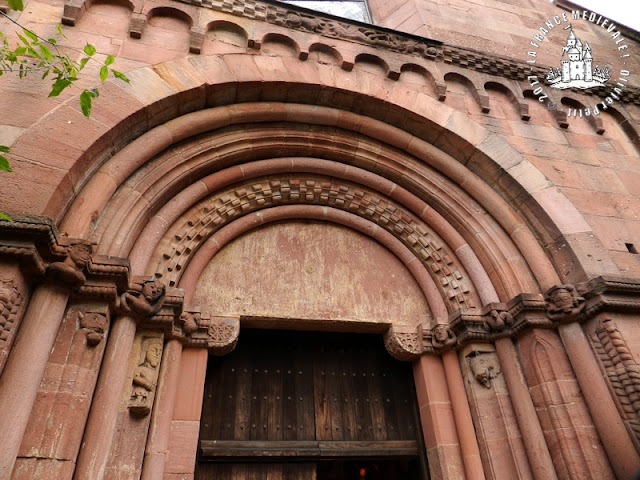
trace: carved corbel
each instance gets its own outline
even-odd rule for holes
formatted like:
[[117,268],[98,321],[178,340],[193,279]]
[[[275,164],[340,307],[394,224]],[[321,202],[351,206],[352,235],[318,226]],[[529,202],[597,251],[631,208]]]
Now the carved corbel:
[[238,340],[240,329],[240,322],[238,318],[228,317],[212,317],[208,327],[208,335],[207,346],[211,353],[215,355],[224,355],[231,352],[235,347]]
[[144,29],[146,25],[147,17],[143,14],[133,12],[130,19],[129,30],[129,34],[131,38],[141,39],[142,34]]
[[483,386],[488,389],[491,388],[491,381],[497,377],[501,372],[499,360],[491,345],[479,345],[473,347],[463,354],[475,379]]
[[559,285],[553,287],[546,292],[545,299],[547,310],[547,315],[553,322],[564,323],[575,321],[585,306],[585,299],[579,295],[576,289],[573,285]]
[[212,317],[208,314],[201,312],[198,307],[191,306],[187,306],[180,317],[174,324],[172,333],[172,337],[176,338],[189,347],[193,347],[208,348],[213,355],[224,355],[231,352],[235,347],[238,340],[240,329],[240,319],[237,317]]
[[65,2],[64,7],[62,18],[61,20],[62,24],[70,26],[75,26],[78,21],[79,21],[86,10],[86,0],[69,0]]
[[85,331],[86,335],[86,343],[88,347],[95,347],[100,344],[104,338],[108,327],[108,321],[106,316],[100,313],[88,312],[78,312],[80,329]]
[[521,120],[526,121],[530,120],[531,116],[529,112],[529,106],[526,102],[520,101],[518,101],[518,106]]
[[187,346],[194,347],[202,347],[206,349],[208,340],[208,326],[211,320],[209,315],[200,311],[199,307],[191,306],[185,306],[184,310],[178,319],[174,323],[172,333],[172,337],[177,339]]
[[191,27],[189,34],[189,52],[195,54],[200,54],[202,50],[204,43],[206,32],[204,29],[197,27]]
[[419,327],[411,326],[399,326],[393,325],[384,333],[384,343],[387,350],[395,359],[403,361],[412,361],[416,359],[423,353],[424,349],[422,334]]
[[49,265],[46,271],[46,275],[51,281],[61,282],[70,286],[77,287],[83,285],[86,280],[84,270],[90,261],[93,248],[90,242],[84,240],[68,239],[68,244],[65,248],[67,254],[63,261],[54,262]]

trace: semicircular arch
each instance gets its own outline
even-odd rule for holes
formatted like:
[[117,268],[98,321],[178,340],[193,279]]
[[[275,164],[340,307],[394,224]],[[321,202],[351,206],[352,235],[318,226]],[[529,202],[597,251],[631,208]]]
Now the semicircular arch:
[[[557,282],[557,273],[540,245],[549,245],[564,235],[590,233],[590,228],[572,204],[527,160],[506,142],[460,113],[419,92],[405,100],[400,99],[392,105],[359,91],[355,84],[346,91],[335,84],[325,86],[291,72],[291,88],[286,94],[309,103],[259,102],[270,108],[255,110],[255,104],[238,103],[243,84],[251,90],[260,81],[260,90],[252,93],[266,100],[279,96],[272,89],[282,82],[270,82],[260,75],[261,57],[254,58],[257,68],[248,70],[241,80],[229,78],[229,71],[210,73],[209,67],[222,61],[217,55],[195,59],[190,65],[193,74],[178,93],[175,87],[155,89],[153,95],[146,94],[146,105],[134,104],[134,115],[147,115],[161,102],[175,104],[174,109],[149,122],[147,130],[132,141],[119,145],[114,140],[118,129],[123,129],[132,120],[131,112],[122,112],[108,132],[80,139],[88,145],[77,145],[84,153],[68,160],[74,194],[58,193],[52,196],[46,214],[58,210],[62,203],[68,205],[62,224],[64,230],[75,236],[86,236],[92,224],[118,188],[148,160],[187,139],[211,131],[217,121],[220,126],[250,122],[293,121],[334,126],[372,138],[384,138],[386,144],[436,170],[482,207],[482,211],[513,239],[521,257],[526,258],[521,271],[531,271],[542,289]],[[180,78],[169,79],[178,69],[177,60],[151,68],[141,68],[130,76],[155,76],[154,81],[169,86],[171,81],[179,82]],[[220,93],[225,91],[226,86],[236,92],[234,98],[224,98],[227,105],[214,112],[202,110],[213,87]],[[500,260],[490,258],[491,249],[475,250],[488,272],[501,272]],[[403,187],[410,191],[420,182],[402,173]],[[43,118],[35,128],[45,128],[47,123],[56,121],[55,114]],[[485,229],[477,236],[490,236],[498,232]],[[336,76],[350,74],[334,66]],[[319,97],[319,88],[334,95]],[[126,95],[144,97],[140,92],[127,91]],[[95,109],[96,119],[106,113]],[[15,151],[19,155],[21,146],[18,141]],[[116,152],[113,156],[105,152],[106,148]],[[109,165],[114,168],[108,173],[103,169]],[[390,83],[388,97],[396,84]],[[179,101],[190,96],[191,102]],[[556,208],[546,208],[552,201]],[[299,98],[304,89],[306,97]],[[323,104],[334,104],[333,109]]]

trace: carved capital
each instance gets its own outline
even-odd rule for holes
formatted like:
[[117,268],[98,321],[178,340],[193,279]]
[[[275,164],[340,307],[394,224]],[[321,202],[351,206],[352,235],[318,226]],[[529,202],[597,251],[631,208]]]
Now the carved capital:
[[141,320],[146,317],[156,314],[162,307],[164,303],[166,294],[166,288],[164,284],[157,280],[148,280],[140,283],[134,283],[131,289],[120,295],[116,303],[116,309],[119,314],[133,317]]
[[578,316],[585,307],[585,299],[579,295],[576,289],[573,285],[557,285],[548,290],[545,295],[545,300],[547,308],[547,314],[550,319],[555,322],[562,323],[571,322],[577,320]]
[[492,332],[501,332],[507,328],[513,325],[514,321],[513,317],[508,311],[504,310],[501,311],[496,309],[492,309],[486,317],[484,324],[487,331]]

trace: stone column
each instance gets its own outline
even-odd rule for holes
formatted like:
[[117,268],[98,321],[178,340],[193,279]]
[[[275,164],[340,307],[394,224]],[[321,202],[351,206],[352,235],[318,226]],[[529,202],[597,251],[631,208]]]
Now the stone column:
[[447,480],[456,480],[464,477],[464,465],[461,453],[459,440],[444,369],[441,358],[435,355],[423,354],[418,360],[413,363],[413,371],[420,416],[429,466],[432,478]]
[[138,321],[158,311],[164,302],[165,288],[160,282],[145,282],[140,291],[127,292],[120,296],[115,309],[122,313],[114,322],[110,332],[101,370],[77,463],[74,480],[103,479],[109,458],[117,422],[119,407],[122,401],[123,391],[127,374],[129,359],[135,336]]
[[0,450],[0,478],[10,478],[35,399],[44,374],[49,356],[54,344],[58,329],[63,317],[72,287],[82,285],[86,279],[82,271],[88,262],[92,251],[90,244],[81,240],[70,243],[65,261],[51,263],[47,270],[47,283],[36,288],[30,300],[17,337],[0,380],[0,424],[3,430],[3,444]]
[[518,357],[511,339],[507,338],[500,338],[495,341],[496,350],[505,379],[518,425],[521,433],[534,478],[538,480],[551,480],[557,478],[555,470],[536,411],[521,369]]
[[35,399],[55,340],[58,327],[63,317],[69,295],[69,288],[61,285],[44,285],[36,289],[27,308],[18,337],[6,364],[0,383],[0,424],[3,430],[3,445],[0,451],[0,478],[10,478]]
[[102,366],[77,462],[74,479],[99,479],[103,477],[111,449],[111,444],[116,424],[118,409],[122,399],[122,394],[128,366],[128,362],[136,331],[136,319],[129,316],[121,316],[116,319],[110,331]]
[[182,354],[182,345],[177,339],[172,339],[165,346],[158,383],[155,406],[152,415],[142,470],[141,480],[156,480],[162,478],[169,446],[172,418],[180,373],[180,358]]
[[559,325],[558,331],[596,428],[617,478],[631,478],[640,468],[640,458],[618,412],[610,392],[580,324],[576,322],[585,305],[585,300],[572,285],[559,285],[551,288],[545,294],[548,317]]
[[107,306],[103,302],[70,303],[67,306],[66,313],[57,333],[54,347],[48,360],[46,369],[35,400],[12,475],[12,480],[71,480],[80,446],[104,351],[108,320]]
[[454,351],[447,351],[442,357],[454,415],[467,479],[472,480],[485,480],[484,472],[469,406],[463,380],[457,353]]
[[574,322],[559,327],[559,333],[597,430],[612,467],[618,478],[631,478],[640,468],[640,458],[626,429],[589,345],[581,326]]

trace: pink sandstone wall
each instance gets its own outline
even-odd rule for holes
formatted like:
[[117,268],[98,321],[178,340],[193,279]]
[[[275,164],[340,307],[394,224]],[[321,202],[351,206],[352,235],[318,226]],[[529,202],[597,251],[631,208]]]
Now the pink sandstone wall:
[[[545,20],[567,11],[550,2],[370,2],[376,24],[440,41],[426,44],[248,2],[198,6],[168,0],[92,3],[31,1],[10,16],[48,37],[64,15],[68,48],[94,44],[101,56],[112,54],[132,83],[106,82],[89,121],[81,115],[75,90],[47,99],[48,88],[37,78],[0,77],[0,127],[0,144],[10,145],[13,174],[0,173],[0,211],[51,216],[62,236],[27,221],[1,225],[2,324],[25,321],[14,343],[7,333],[0,360],[8,359],[0,380],[0,422],[10,426],[0,460],[0,478],[192,478],[207,353],[227,354],[237,339],[240,316],[331,320],[352,331],[384,331],[389,353],[412,362],[432,478],[627,478],[640,466],[639,413],[634,395],[640,352],[638,327],[640,261],[638,95],[640,69],[637,34],[627,33],[630,94],[596,118],[565,120],[536,100],[522,70],[529,42]],[[150,393],[153,408],[141,420],[130,413],[133,378],[141,365],[140,346],[144,334],[166,340]],[[154,277],[167,285],[166,300],[135,311],[122,306],[122,295],[139,296],[140,285]],[[81,306],[110,319],[100,344],[89,346],[77,313]],[[603,28],[576,21],[573,31],[599,55],[613,48]],[[92,262],[73,266],[66,247],[66,234],[94,241]],[[598,97],[569,91],[549,93],[559,106],[593,108]],[[538,51],[539,63],[558,64],[562,37],[555,28]],[[544,293],[552,286],[576,283],[578,288],[559,314]],[[87,274],[77,285],[50,282],[57,263]],[[297,173],[314,177],[305,195],[284,182]],[[500,367],[492,378],[477,377],[480,359]],[[20,309],[6,286],[10,279],[21,294]],[[80,84],[90,88],[97,82],[87,73]],[[446,324],[445,337],[438,337],[436,323]],[[4,33],[15,27],[0,19]],[[280,282],[283,275],[300,283]]]

